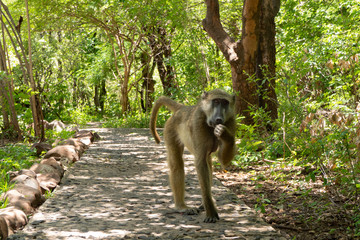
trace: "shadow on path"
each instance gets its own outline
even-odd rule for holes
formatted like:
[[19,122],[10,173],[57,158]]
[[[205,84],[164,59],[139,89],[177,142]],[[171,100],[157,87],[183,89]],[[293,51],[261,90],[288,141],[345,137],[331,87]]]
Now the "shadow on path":
[[[71,167],[52,197],[44,203],[34,215],[25,229],[13,235],[9,239],[106,239],[233,239],[284,239],[270,226],[265,223],[249,208],[217,180],[214,181],[213,194],[217,204],[221,220],[215,224],[203,223],[204,213],[197,216],[186,216],[173,210],[171,191],[168,184],[165,148],[163,144],[157,145],[150,136],[148,129],[99,129],[93,129],[103,138],[98,142],[94,143],[81,159]],[[186,163],[186,177],[187,202],[191,207],[200,205],[201,197],[191,155],[185,155]]]

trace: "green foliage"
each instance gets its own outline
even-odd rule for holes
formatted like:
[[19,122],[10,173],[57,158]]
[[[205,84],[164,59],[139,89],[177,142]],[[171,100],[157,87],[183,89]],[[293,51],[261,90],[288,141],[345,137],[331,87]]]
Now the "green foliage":
[[[358,210],[357,210],[355,215],[354,217],[355,227],[354,231],[355,230],[354,236],[359,237],[360,237],[360,211]],[[351,229],[348,230],[351,232]]]
[[[8,199],[4,199],[6,200],[0,200],[0,209],[5,208],[8,204]],[[2,191],[1,189],[0,192]]]
[[64,119],[64,120],[75,124],[84,125],[87,123],[97,119],[97,116],[92,114],[92,110],[90,110],[87,106],[83,106],[83,107],[72,108],[68,108],[67,110],[69,115],[67,116],[69,117]]
[[[112,128],[147,128],[149,127],[150,117],[150,113],[146,113],[140,112],[142,113],[137,113],[133,115],[125,115],[120,117],[120,118],[116,117],[108,119],[106,119],[106,122],[102,124],[103,127]],[[157,127],[164,127],[166,121],[170,116],[169,112],[165,110],[160,110],[157,117]]]
[[[11,144],[0,148],[0,157],[1,161],[0,163],[1,169],[5,171],[5,172],[22,169],[24,167],[28,167],[33,163],[36,158],[35,153],[35,149],[30,149],[29,145],[21,144]],[[5,175],[0,175],[3,176]]]
[[[358,202],[360,190],[359,137],[359,119],[351,117],[360,115],[355,111],[346,116],[339,111],[321,111],[307,115],[301,124],[283,118],[278,120],[277,125],[281,126],[273,133],[267,135],[251,126],[239,124],[239,139],[238,150],[239,154],[236,158],[234,165],[246,170],[253,169],[259,166],[270,169],[270,176],[258,174],[251,178],[255,187],[259,185],[259,180],[267,179],[271,184],[271,180],[282,183],[287,186],[297,186],[293,191],[299,201],[301,200],[303,208],[309,210],[299,212],[299,221],[306,223],[323,220],[316,218],[335,206],[328,199],[327,194],[342,200],[342,204],[336,205],[339,210],[350,214],[349,220],[353,219],[353,223],[349,222],[348,236],[358,236],[360,231],[358,207]],[[266,196],[259,194],[254,207],[258,211],[264,214],[271,212],[274,205]],[[319,194],[315,197],[311,187],[312,183],[326,193],[324,197],[330,205],[322,205],[317,199],[324,194]],[[317,214],[305,215],[309,211]],[[284,194],[292,194],[285,191]],[[297,179],[295,184],[293,179]]]
[[[10,144],[0,148],[0,195],[5,192],[9,190],[11,186],[8,184],[9,178],[8,171],[16,171],[25,168],[29,168],[33,164],[36,159],[35,153],[35,149],[31,149],[28,145],[22,144]],[[0,200],[0,208],[6,207],[6,202]]]
[[359,83],[358,79],[360,70],[358,62],[360,48],[358,44],[360,33],[351,22],[359,20],[360,4],[355,1],[351,2],[339,0],[334,3],[319,1],[298,2],[294,0],[285,2],[277,20],[278,36],[279,41],[277,58],[278,70],[278,86],[277,91],[279,103],[279,112],[283,114],[283,121],[277,124],[282,127],[282,131],[275,133],[273,141],[267,149],[278,154],[264,153],[268,158],[276,160],[276,154],[279,158],[282,144],[284,148],[283,158],[297,166],[301,166],[314,169],[308,173],[307,179],[312,181],[320,175],[325,185],[340,184],[343,188],[343,193],[347,192],[359,196],[358,188],[360,168],[358,163],[359,139],[359,111],[357,107],[359,103]]
[[257,204],[255,204],[255,209],[256,211],[260,211],[261,213],[265,213],[266,211],[266,206],[270,203],[272,202],[269,199],[265,198],[263,194],[262,193],[261,197],[257,198]]
[[[158,43],[169,41],[171,45],[172,55],[163,59],[165,64],[174,68],[176,90],[171,88],[172,98],[188,105],[194,105],[203,91],[219,87],[232,92],[231,69],[218,48],[202,29],[201,22],[206,12],[205,3],[196,1],[137,0],[133,1],[93,1],[81,0],[74,11],[74,1],[61,0],[49,1],[36,0],[30,3],[34,74],[42,101],[45,120],[59,119],[68,123],[84,124],[91,121],[102,121],[104,127],[149,127],[149,114],[142,111],[140,103],[144,66],[139,57],[144,53],[150,60],[147,67],[154,68],[153,78],[155,82],[154,91],[151,96],[153,101],[163,94],[163,87],[148,37],[155,37]],[[360,85],[359,76],[360,32],[357,24],[360,20],[360,5],[358,1],[337,0],[333,1],[305,1],[290,0],[281,2],[281,9],[276,19],[277,35],[277,64],[276,89],[279,118],[273,123],[264,109],[248,109],[256,123],[251,126],[245,125],[238,119],[238,152],[234,164],[243,168],[259,163],[280,166],[293,166],[302,169],[301,173],[275,174],[278,181],[288,181],[290,174],[305,174],[304,181],[313,182],[320,179],[325,187],[336,186],[341,194],[350,198],[359,198],[360,174],[359,158],[360,144],[359,120]],[[29,87],[25,85],[19,63],[11,58],[14,87],[15,106],[23,129],[33,121],[29,104]],[[220,14],[224,28],[234,39],[239,40],[241,36],[242,1],[226,1],[220,3]],[[124,53],[131,49],[137,36],[142,40],[136,51],[129,74],[128,95],[128,112],[122,112],[121,100],[125,71]],[[16,19],[23,14],[24,2],[13,0],[9,7]],[[162,128],[171,114],[162,108],[158,116],[157,126]],[[257,208],[264,212],[268,203],[265,197],[259,197]],[[67,137],[67,133],[47,132],[47,137]],[[24,21],[21,31],[22,39],[28,39]],[[155,26],[164,28],[165,36],[154,30]],[[124,41],[125,52],[118,48],[118,41]],[[359,220],[355,213],[356,231],[360,233]],[[18,160],[14,161],[6,166],[16,166]],[[4,137],[10,136],[12,132],[3,132]],[[121,30],[121,39],[115,36]],[[14,50],[10,48],[10,55],[14,56]],[[300,193],[305,198],[307,193]]]
[[[213,42],[209,41],[206,34],[198,23],[205,14],[204,4],[193,4],[192,2],[159,0],[155,1],[81,1],[74,12],[73,2],[60,0],[45,2],[38,0],[30,3],[30,20],[32,32],[33,71],[38,86],[45,119],[49,121],[56,119],[69,123],[83,123],[90,120],[89,116],[116,118],[125,115],[135,116],[140,110],[139,92],[143,80],[141,76],[143,67],[139,56],[144,53],[151,57],[150,67],[154,67],[155,92],[152,97],[156,99],[162,92],[162,86],[148,41],[150,35],[156,37],[158,42],[165,40],[171,42],[172,54],[169,58],[164,59],[164,63],[175,68],[177,89],[172,90],[173,97],[185,103],[194,104],[199,95],[206,89],[218,87],[231,89],[231,73],[224,58]],[[126,52],[134,43],[131,36],[142,36],[130,74],[128,94],[130,111],[125,113],[121,112],[121,93],[119,88],[124,80],[125,69],[121,53],[116,44],[119,40],[113,34],[120,28]],[[21,116],[20,121],[23,129],[32,122],[32,117],[27,94],[19,64],[12,57],[10,61],[14,64],[13,70],[17,111]],[[235,35],[240,31],[234,24],[239,22],[241,3],[228,3],[221,10],[223,14],[229,16],[223,25]],[[12,0],[9,6],[15,20],[23,14],[24,2]],[[154,31],[154,25],[164,28],[167,34],[163,40]],[[24,20],[20,34],[27,40],[26,24]],[[126,122],[117,124],[125,126]]]
[[44,195],[46,200],[52,198],[54,195],[54,193],[50,191],[46,191]]
[[319,1],[309,1],[302,3],[295,1],[287,1],[282,9],[277,22],[279,43],[278,48],[277,60],[280,79],[279,84],[279,95],[280,107],[283,111],[290,110],[296,115],[298,122],[303,116],[303,112],[299,112],[299,108],[311,112],[316,111],[319,107],[324,108],[336,109],[354,106],[356,97],[359,93],[356,86],[360,83],[356,81],[359,71],[358,58],[356,54],[360,52],[359,42],[359,33],[351,22],[359,20],[360,7],[358,2],[353,2],[338,0],[336,4]]
[[46,141],[50,143],[51,144],[55,142],[57,140],[62,140],[71,138],[75,133],[75,129],[74,131],[65,130],[59,131],[60,132],[54,130],[46,129],[45,132],[45,137]]

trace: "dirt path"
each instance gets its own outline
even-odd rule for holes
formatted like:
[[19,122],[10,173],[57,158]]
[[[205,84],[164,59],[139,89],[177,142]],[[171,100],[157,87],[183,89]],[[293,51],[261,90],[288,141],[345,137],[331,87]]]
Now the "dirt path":
[[[165,148],[163,144],[157,145],[151,138],[148,129],[102,129],[93,128],[103,139],[92,144],[80,161],[74,164],[63,179],[60,187],[56,189],[52,197],[43,204],[34,215],[25,229],[9,237],[9,239],[42,239],[46,240],[61,239],[71,240],[76,239],[285,239],[271,227],[255,216],[254,212],[218,181],[214,180],[213,194],[217,204],[221,220],[214,224],[203,223],[204,213],[197,216],[188,216],[175,212],[173,208],[171,193],[168,183]],[[192,206],[200,205],[201,197],[191,155],[186,155],[186,173],[187,197],[187,203]]]

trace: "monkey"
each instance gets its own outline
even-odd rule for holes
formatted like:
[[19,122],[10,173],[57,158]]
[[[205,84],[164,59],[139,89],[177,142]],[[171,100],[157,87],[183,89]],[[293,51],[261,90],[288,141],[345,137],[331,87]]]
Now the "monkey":
[[[198,214],[200,210],[205,209],[206,215],[204,222],[209,223],[214,223],[220,219],[211,195],[212,177],[212,167],[211,154],[217,150],[218,158],[223,168],[229,166],[235,154],[235,134],[236,130],[235,111],[235,95],[231,95],[220,89],[216,89],[209,92],[204,92],[198,104],[191,106],[187,106],[179,103],[167,97],[162,96],[155,101],[151,114],[150,121],[150,130],[156,142],[160,144],[160,138],[156,130],[156,121],[158,112],[161,106],[165,106],[174,113],[166,122],[164,129],[164,139],[167,151],[167,162],[169,169],[169,180],[172,191],[175,204],[175,208],[189,215]],[[184,162],[183,158],[184,146],[195,156],[195,165],[202,196],[202,205],[198,208],[191,208],[186,205],[184,200],[185,192],[185,183]]]

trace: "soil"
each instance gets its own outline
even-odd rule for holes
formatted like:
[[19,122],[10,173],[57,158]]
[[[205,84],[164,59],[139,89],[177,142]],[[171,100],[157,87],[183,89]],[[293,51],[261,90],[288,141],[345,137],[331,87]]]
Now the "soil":
[[[29,223],[24,229],[9,237],[9,239],[44,239],[48,240],[63,239],[69,240],[80,239],[255,239],[288,239],[287,235],[274,229],[271,225],[264,222],[254,210],[250,208],[230,190],[222,185],[220,181],[214,178],[212,191],[221,219],[216,223],[204,223],[204,211],[198,215],[185,215],[175,210],[172,201],[172,195],[168,183],[165,148],[163,143],[156,145],[148,129],[109,129],[92,127],[87,129],[97,132],[102,139],[92,144],[80,160],[68,169],[60,185],[30,219]],[[187,193],[186,201],[189,206],[199,206],[201,202],[201,195],[193,163],[193,157],[185,152],[186,189]]]
[[353,213],[354,206],[358,206],[358,202],[354,199],[347,197],[339,192],[339,186],[330,186],[324,187],[322,181],[318,180],[314,181],[316,182],[304,180],[308,174],[299,168],[291,167],[278,166],[271,164],[262,163],[241,169],[240,167],[233,167],[228,171],[217,170],[215,174],[218,179],[231,190],[250,207],[256,209],[258,214],[268,223],[276,229],[286,232],[291,238],[297,240],[360,239],[355,235]]

